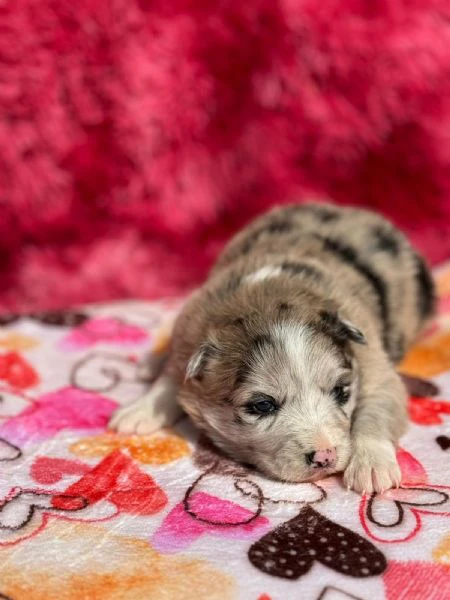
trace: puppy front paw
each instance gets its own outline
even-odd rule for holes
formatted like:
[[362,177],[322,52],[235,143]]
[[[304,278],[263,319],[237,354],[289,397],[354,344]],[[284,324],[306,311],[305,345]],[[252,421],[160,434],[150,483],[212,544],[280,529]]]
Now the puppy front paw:
[[394,446],[389,440],[377,440],[372,438],[362,439],[358,440],[354,448],[353,455],[344,473],[344,483],[347,487],[364,494],[369,494],[374,492],[381,493],[388,489],[399,486],[401,482],[401,473],[399,465],[396,458],[396,454]]
[[152,433],[161,426],[160,422],[156,419],[148,405],[138,400],[116,410],[111,419],[108,425],[109,429],[115,430],[119,433],[130,434],[137,434],[144,435]]

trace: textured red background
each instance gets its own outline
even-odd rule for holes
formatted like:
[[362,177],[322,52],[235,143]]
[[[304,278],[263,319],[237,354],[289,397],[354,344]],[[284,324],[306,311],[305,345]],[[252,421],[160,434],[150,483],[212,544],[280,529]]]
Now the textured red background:
[[304,197],[311,193],[332,195],[338,202],[366,204],[383,211],[405,229],[434,262],[450,255],[450,3],[446,0],[335,1],[299,0],[6,0],[0,7],[0,308],[28,310],[124,296],[152,297],[185,289],[199,281],[226,237],[252,216],[273,203]]

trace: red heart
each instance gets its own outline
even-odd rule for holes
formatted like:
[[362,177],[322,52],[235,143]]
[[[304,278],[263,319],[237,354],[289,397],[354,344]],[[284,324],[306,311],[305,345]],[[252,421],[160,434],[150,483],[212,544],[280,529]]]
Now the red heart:
[[[164,507],[167,502],[167,497],[163,491],[148,474],[141,471],[130,458],[118,449],[104,458],[96,467],[86,474],[77,482],[67,488],[63,494],[72,497],[84,497],[90,505],[105,498],[116,505],[119,510],[132,514],[143,515],[153,515]],[[57,508],[66,508],[64,500],[55,498],[53,504]]]
[[421,425],[430,425],[441,424],[443,421],[441,415],[446,414],[450,415],[450,403],[437,400],[433,400],[429,398],[422,398],[411,396],[409,399],[409,403],[408,407],[410,419],[415,423]]
[[69,511],[77,511],[82,509],[86,507],[86,502],[84,498],[74,497],[67,496],[63,494],[59,494],[52,497],[52,505],[56,507],[59,503],[59,508]]
[[41,484],[53,484],[61,480],[66,475],[82,475],[86,473],[90,470],[90,467],[80,462],[66,459],[45,457],[38,457],[33,464],[31,468],[31,475],[35,481]]
[[0,356],[0,380],[6,381],[11,387],[16,388],[24,389],[35,386],[39,382],[39,378],[36,372],[31,365],[16,352],[9,352]]

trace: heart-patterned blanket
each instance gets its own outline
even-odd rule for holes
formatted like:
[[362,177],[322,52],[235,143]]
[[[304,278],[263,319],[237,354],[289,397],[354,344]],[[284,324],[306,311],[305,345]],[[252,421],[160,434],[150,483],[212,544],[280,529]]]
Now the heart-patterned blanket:
[[432,327],[410,352],[401,367],[403,374],[423,378],[409,381],[413,394],[409,401],[410,427],[397,452],[403,475],[401,488],[366,497],[344,489],[338,476],[314,483],[294,484],[274,482],[222,456],[184,419],[176,428],[147,436],[120,436],[106,431],[107,420],[118,405],[131,401],[149,388],[138,376],[141,357],[164,346],[167,327],[179,308],[179,302],[121,303],[58,313],[42,313],[25,316],[3,315],[0,320],[0,597],[12,600],[120,600],[236,599],[241,600],[447,600],[450,594],[450,268],[443,268],[436,274],[441,301],[439,315]]

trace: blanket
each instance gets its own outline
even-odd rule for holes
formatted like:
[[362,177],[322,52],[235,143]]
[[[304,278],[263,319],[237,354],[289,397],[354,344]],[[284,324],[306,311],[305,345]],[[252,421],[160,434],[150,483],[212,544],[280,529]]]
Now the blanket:
[[179,310],[180,301],[132,302],[94,306],[72,311],[2,316],[0,331],[0,598],[12,600],[226,599],[253,600],[446,600],[450,593],[450,267],[437,272],[440,301],[440,315],[401,365],[402,372],[433,380],[439,391],[428,397],[414,396],[409,399],[410,426],[397,452],[402,471],[402,487],[379,495],[362,496],[344,488],[338,475],[313,483],[291,484],[273,481],[218,454],[185,418],[173,429],[162,430],[148,436],[122,436],[106,431],[108,419],[117,406],[138,397],[149,387],[136,376],[140,358],[164,343],[165,325]]

